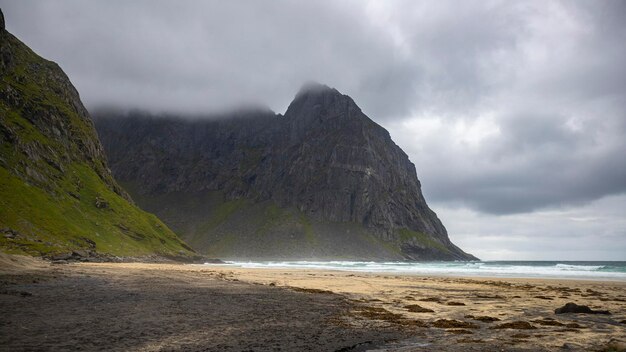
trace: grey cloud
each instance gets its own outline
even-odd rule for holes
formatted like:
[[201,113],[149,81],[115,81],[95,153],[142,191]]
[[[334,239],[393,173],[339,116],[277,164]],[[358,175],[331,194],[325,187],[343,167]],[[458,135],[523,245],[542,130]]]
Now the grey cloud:
[[[435,136],[410,137],[411,131],[403,130],[402,123],[388,123],[393,137],[399,139],[417,165],[427,197],[441,204],[455,205],[462,204],[489,214],[505,214],[531,212],[546,208],[578,206],[612,195],[626,192],[626,166],[622,161],[626,148],[624,136],[626,121],[626,65],[626,47],[620,44],[626,37],[626,27],[618,20],[624,12],[623,1],[593,3],[584,2],[549,2],[541,4],[526,2],[522,8],[499,10],[491,14],[513,20],[500,36],[481,41],[482,36],[469,32],[466,48],[445,49],[437,55],[451,62],[465,60],[465,64],[452,65],[456,69],[442,74],[445,83],[447,74],[461,81],[450,89],[441,83],[432,90],[436,99],[421,99],[432,103],[416,113],[437,118],[443,125],[434,132]],[[470,122],[485,115],[492,115],[499,133],[482,139],[478,146],[465,145],[455,140],[460,137],[452,132],[458,122]],[[498,29],[498,21],[483,24],[487,32]],[[495,63],[485,70],[484,62]],[[418,142],[429,147],[413,147]],[[481,48],[473,52],[471,45]],[[443,103],[437,104],[437,95]]]
[[[369,26],[357,7],[351,8],[329,2],[259,1],[221,2],[163,1],[98,2],[96,1],[3,2],[7,19],[7,26],[41,54],[58,62],[67,71],[88,105],[112,104],[154,110],[197,112],[236,106],[243,103],[263,103],[282,113],[303,82],[312,79],[334,86],[346,92],[361,85],[360,80],[373,72],[394,71],[393,48],[383,35]],[[385,84],[398,94],[405,90],[394,88],[395,80]]]
[[409,112],[410,107],[420,103],[417,92],[419,88],[419,83],[422,79],[422,74],[416,66],[407,64],[405,65],[396,65],[385,67],[373,72],[368,72],[361,80],[357,88],[359,95],[358,104],[361,100],[368,103],[364,106],[366,113],[372,116],[381,116],[381,120],[396,118],[401,118]]
[[427,196],[439,202],[462,203],[481,211],[493,214],[505,214],[529,212],[548,207],[584,204],[609,195],[626,192],[626,164],[622,162],[626,143],[608,131],[572,131],[567,128],[563,118],[522,115],[508,120],[500,126],[500,134],[490,138],[477,150],[469,150],[450,148],[440,144],[438,153],[417,157],[418,165]]
[[[626,30],[624,1],[529,1],[514,3],[507,1],[344,1],[146,1],[0,1],[10,30],[43,56],[58,62],[71,78],[89,107],[104,105],[186,113],[210,112],[244,104],[264,104],[282,113],[302,83],[311,80],[322,82],[352,96],[368,115],[391,131],[393,137],[415,162],[428,199],[449,206],[464,205],[489,214],[523,213],[545,208],[585,204],[609,195],[625,193],[626,109]],[[473,123],[490,116],[499,133],[480,138],[476,145],[459,143],[458,123]],[[441,125],[431,136],[403,126],[406,121],[434,117]]]
[[439,216],[453,235],[452,240],[463,248],[482,258],[488,258],[498,260],[509,260],[513,258],[527,260],[626,260],[626,220],[623,215],[626,202],[626,195],[607,197],[585,206],[555,211],[545,211],[534,214],[519,214],[494,217],[462,209],[437,209]]
[[[522,13],[526,10],[504,4],[466,1],[453,3],[439,2],[425,2],[423,7],[418,7],[413,11],[407,11],[402,7],[397,7],[398,16],[406,31],[413,58],[417,60],[426,73],[427,80],[420,83],[423,88],[420,92],[423,108],[436,110],[453,116],[459,112],[475,111],[490,93],[501,88],[501,84],[510,84],[511,73],[505,61],[511,60],[520,36],[524,33]],[[410,8],[410,2],[405,7]]]
[[581,131],[573,130],[567,127],[567,117],[556,115],[546,115],[534,112],[528,113],[521,113],[515,116],[502,117],[500,127],[501,135],[494,145],[489,146],[493,151],[493,157],[499,158],[504,154],[511,154],[518,155],[527,152],[535,152],[541,149],[543,155],[548,149],[555,148],[558,155],[566,155],[580,144],[585,142],[585,134]]

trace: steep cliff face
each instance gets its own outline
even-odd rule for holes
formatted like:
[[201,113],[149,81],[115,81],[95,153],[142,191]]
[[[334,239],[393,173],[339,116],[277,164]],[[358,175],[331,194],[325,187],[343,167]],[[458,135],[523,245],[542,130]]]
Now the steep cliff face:
[[227,258],[304,259],[397,259],[426,260],[475,259],[452,244],[442,223],[428,207],[422,194],[414,166],[403,151],[392,141],[387,131],[366,116],[351,98],[323,85],[307,84],[296,96],[284,116],[267,111],[245,111],[203,119],[187,120],[171,116],[156,117],[137,112],[125,114],[102,112],[94,114],[97,128],[115,175],[143,207],[154,212],[199,251]]
[[193,252],[171,230],[153,215],[146,213],[133,205],[129,196],[114,180],[107,165],[103,150],[89,115],[80,100],[78,93],[59,66],[38,56],[19,40],[2,28],[0,34],[0,249],[10,252],[40,255],[83,249],[94,252],[121,255],[163,254],[174,255],[187,255]]
[[284,151],[289,151],[289,159],[278,161],[288,166],[287,173],[278,173],[272,183],[289,186],[278,188],[273,196],[283,204],[297,204],[302,211],[316,219],[323,219],[338,222],[356,222],[364,225],[387,240],[392,239],[396,231],[404,228],[432,235],[443,243],[448,243],[445,228],[426,204],[421,192],[414,165],[409,160],[407,156],[391,139],[388,132],[364,115],[351,98],[327,87],[319,86],[309,86],[299,93],[286,112],[284,119],[284,134],[289,136],[289,143],[280,143],[274,154],[280,154]]

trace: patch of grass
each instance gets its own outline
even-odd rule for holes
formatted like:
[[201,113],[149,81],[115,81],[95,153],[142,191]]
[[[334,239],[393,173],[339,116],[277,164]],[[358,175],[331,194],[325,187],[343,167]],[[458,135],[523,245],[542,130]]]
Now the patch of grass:
[[227,201],[220,204],[212,211],[210,219],[199,227],[198,233],[205,233],[209,232],[214,229],[227,220],[233,214],[247,205],[248,201],[244,199],[235,199],[233,200]]
[[228,233],[228,234],[220,236],[220,238],[213,243],[211,245],[207,250],[207,255],[218,256],[230,255],[233,253],[233,249],[240,239],[232,233]]
[[304,234],[304,238],[308,245],[314,246],[317,242],[317,236],[316,236],[312,225],[308,217],[304,213],[292,208],[282,208],[274,203],[271,203],[264,208],[262,224],[256,231],[257,234],[263,235],[284,224],[295,223],[300,225]]
[[397,231],[400,242],[409,242],[413,239],[423,246],[429,248],[434,248],[446,253],[450,250],[441,243],[437,241],[430,236],[424,233],[420,232],[414,231],[404,228]]
[[[73,164],[68,172],[68,178],[80,180],[82,185],[78,199],[57,190],[57,195],[51,195],[38,187],[32,186],[0,167],[0,228],[9,228],[20,234],[14,238],[0,238],[0,246],[8,252],[34,255],[51,254],[89,247],[92,240],[97,252],[126,256],[144,255],[156,253],[173,255],[181,252],[189,253],[182,241],[158,219],[154,215],[144,212],[107,188],[93,170],[85,165]],[[96,197],[101,197],[109,203],[108,207],[103,209],[97,208],[95,204]]]
[[285,209],[278,207],[275,203],[270,203],[263,209],[263,213],[260,227],[256,228],[256,233],[260,235],[265,235],[271,232],[275,228],[288,221],[292,218],[291,212]]
[[382,240],[379,238],[370,233],[362,231],[364,235],[364,239],[370,243],[376,245],[381,245],[389,251],[389,252],[397,254],[401,257],[401,250],[397,244],[393,242]]
[[306,241],[311,245],[315,245],[317,242],[317,238],[314,231],[311,223],[307,216],[303,213],[301,212],[299,216],[299,221],[300,223],[303,227]]

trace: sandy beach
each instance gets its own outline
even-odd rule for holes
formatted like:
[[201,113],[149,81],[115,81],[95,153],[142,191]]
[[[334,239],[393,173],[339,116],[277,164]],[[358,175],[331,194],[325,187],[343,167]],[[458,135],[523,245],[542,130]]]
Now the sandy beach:
[[[552,351],[556,350],[613,351],[623,349],[626,338],[626,283],[563,280],[467,278],[372,274],[337,271],[262,269],[246,269],[216,265],[149,264],[141,263],[87,263],[53,264],[38,259],[2,255],[0,259],[0,351],[92,350],[139,351],[490,351]],[[555,314],[554,310],[569,302],[586,305],[595,310],[607,310],[612,314]]]

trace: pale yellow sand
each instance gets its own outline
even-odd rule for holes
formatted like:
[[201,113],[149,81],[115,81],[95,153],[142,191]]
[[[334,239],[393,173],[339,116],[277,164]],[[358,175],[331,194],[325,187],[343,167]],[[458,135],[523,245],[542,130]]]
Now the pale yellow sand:
[[[498,341],[507,341],[520,348],[525,345],[540,346],[549,350],[561,348],[565,344],[574,349],[588,350],[602,347],[609,339],[626,339],[626,282],[580,280],[436,277],[376,274],[336,271],[261,269],[245,269],[220,266],[207,266],[226,279],[235,279],[247,282],[332,291],[352,299],[402,315],[407,318],[419,320],[431,325],[439,319],[448,319],[477,324],[478,329],[463,329],[465,333],[450,339],[455,342],[482,344]],[[570,302],[587,305],[594,309],[611,311],[612,315],[554,314],[554,309]],[[501,324],[520,321],[529,323],[537,329],[490,329]],[[415,304],[434,312],[412,313],[406,307]],[[477,317],[490,317],[500,319],[493,322],[485,322],[467,317],[471,315]],[[427,334],[433,327],[422,329]],[[203,270],[200,265],[191,270]]]

